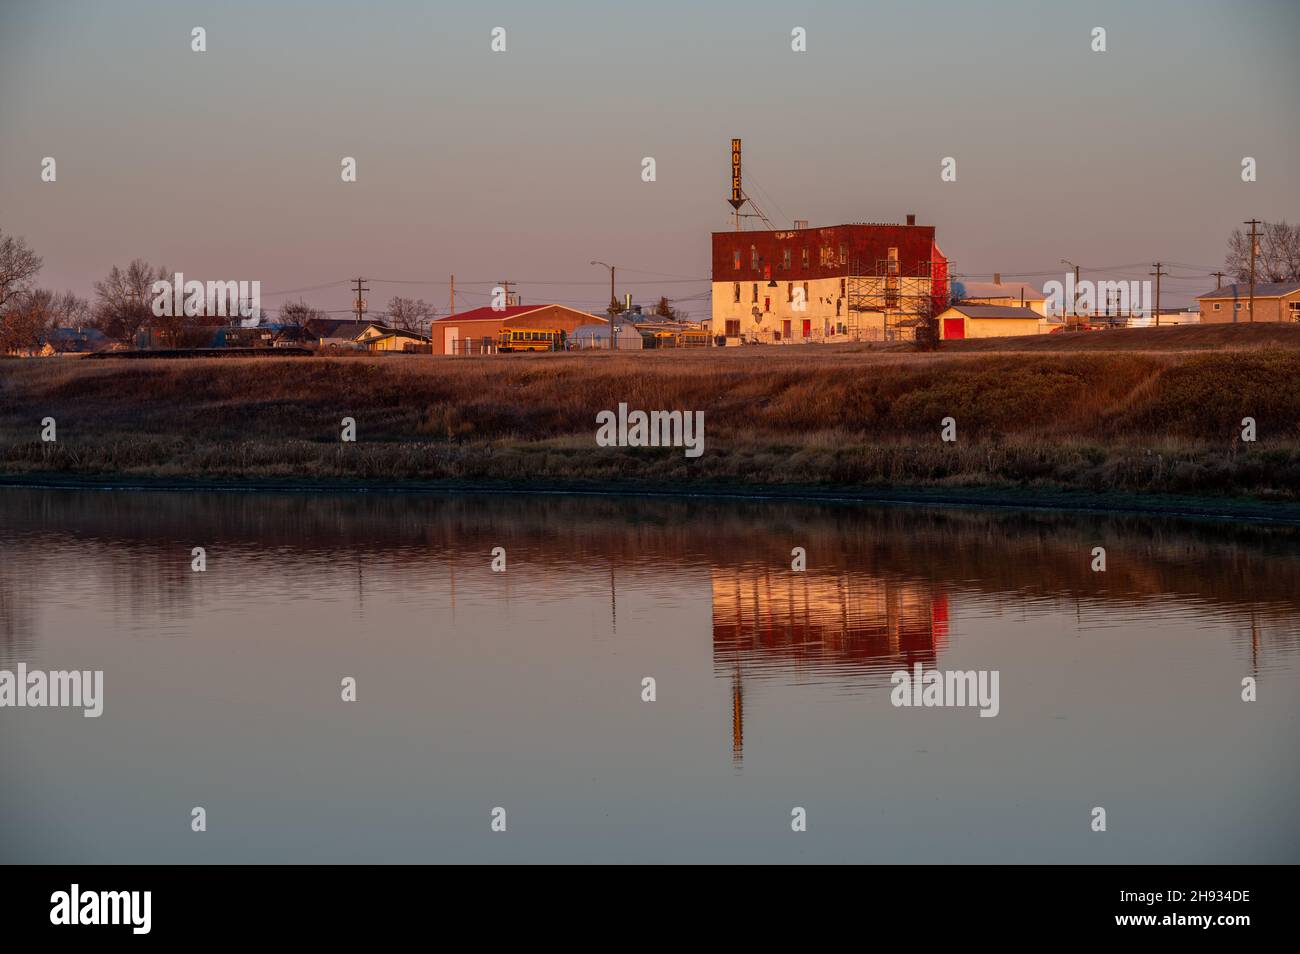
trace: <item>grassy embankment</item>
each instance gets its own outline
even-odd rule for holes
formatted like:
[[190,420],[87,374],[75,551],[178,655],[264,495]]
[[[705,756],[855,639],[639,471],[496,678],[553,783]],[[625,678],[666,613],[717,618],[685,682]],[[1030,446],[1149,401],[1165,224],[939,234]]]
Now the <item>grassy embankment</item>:
[[[996,489],[1009,496],[1087,491],[1124,495],[1162,494],[1300,502],[1300,348],[1277,345],[1212,352],[1135,350],[1091,352],[1078,353],[944,353],[925,355],[850,349],[750,348],[720,352],[566,356],[326,358],[141,361],[26,360],[0,362],[0,473],[12,479],[163,480],[277,484],[306,482],[702,489],[778,489],[870,493],[877,488]],[[595,414],[624,401],[632,408],[705,411],[705,453],[695,460],[674,449],[605,449],[595,446]],[[49,415],[57,420],[58,443],[39,441],[40,420]],[[340,443],[340,420],[348,415],[357,421],[357,443]],[[940,442],[940,420],[957,419],[958,442]],[[1258,443],[1241,443],[1241,419],[1257,420]]]

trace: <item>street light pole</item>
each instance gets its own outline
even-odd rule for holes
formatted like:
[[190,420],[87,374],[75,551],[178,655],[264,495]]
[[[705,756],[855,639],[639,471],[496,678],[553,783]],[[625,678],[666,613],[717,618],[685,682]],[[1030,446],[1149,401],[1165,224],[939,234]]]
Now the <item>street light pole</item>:
[[600,261],[593,260],[589,264],[602,266],[610,270],[610,305],[611,313],[617,308],[617,301],[615,289],[615,278],[616,266]]
[[[1073,267],[1075,280],[1073,300],[1071,304],[1071,312],[1077,317],[1078,290],[1080,279],[1080,266],[1062,258],[1059,263]],[[1068,331],[1069,321],[1065,321],[1066,328]]]
[[617,350],[617,301],[615,289],[615,278],[616,266],[601,261],[593,260],[589,264],[602,266],[610,270],[610,303],[609,307],[611,335],[611,350]]

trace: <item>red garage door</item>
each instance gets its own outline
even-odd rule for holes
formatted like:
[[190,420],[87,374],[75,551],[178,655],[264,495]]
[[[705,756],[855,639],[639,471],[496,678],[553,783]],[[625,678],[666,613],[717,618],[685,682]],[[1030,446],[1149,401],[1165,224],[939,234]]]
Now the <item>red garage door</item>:
[[957,318],[947,318],[943,319],[944,324],[943,331],[943,338],[948,339],[961,339],[965,337],[964,332],[964,319],[959,317]]

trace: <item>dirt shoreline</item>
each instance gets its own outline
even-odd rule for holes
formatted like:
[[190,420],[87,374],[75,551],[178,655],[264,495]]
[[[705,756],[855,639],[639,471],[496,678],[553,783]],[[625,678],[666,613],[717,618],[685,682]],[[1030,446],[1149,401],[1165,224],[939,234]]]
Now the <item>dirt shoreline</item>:
[[529,483],[469,483],[449,481],[369,482],[350,480],[249,481],[167,477],[72,477],[62,474],[27,474],[22,476],[0,475],[0,489],[40,489],[97,492],[301,493],[472,496],[548,495],[618,497],[664,497],[834,503],[886,506],[962,508],[1165,516],[1199,520],[1230,520],[1300,525],[1300,504],[1243,498],[1229,499],[1165,495],[1103,494],[1082,491],[988,487],[945,489],[918,487],[884,487],[876,488],[675,486],[650,484]]

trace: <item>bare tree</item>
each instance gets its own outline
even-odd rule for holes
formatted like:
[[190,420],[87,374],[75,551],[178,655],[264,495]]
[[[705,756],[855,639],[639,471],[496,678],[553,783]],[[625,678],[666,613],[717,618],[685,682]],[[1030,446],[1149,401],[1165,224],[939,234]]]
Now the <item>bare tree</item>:
[[279,322],[286,325],[305,325],[308,320],[328,320],[329,316],[324,312],[300,300],[296,302],[286,302],[281,305],[279,311]]
[[[94,310],[94,324],[110,338],[129,340],[142,326],[155,320],[152,308],[153,295],[152,286],[155,281],[167,279],[167,270],[162,267],[155,269],[142,259],[135,259],[124,270],[114,266],[105,280],[95,282],[96,300]],[[156,319],[168,330],[176,330],[171,325],[179,325],[184,315],[175,315],[168,318]]]
[[13,354],[33,354],[39,349],[51,324],[51,317],[49,309],[49,292],[37,291],[10,297],[3,320],[0,324],[0,353]]
[[938,315],[942,309],[939,309],[933,298],[927,296],[918,298],[912,312],[915,322],[915,343],[918,350],[931,351],[938,348],[940,337],[938,323]]
[[3,316],[12,300],[28,291],[32,280],[42,267],[43,261],[26,243],[23,238],[5,235],[0,231],[0,316]]
[[93,316],[93,312],[89,301],[76,295],[70,291],[59,293],[46,291],[41,293],[48,296],[48,308],[53,326],[58,327],[79,329],[89,325]]
[[89,302],[70,291],[59,293],[40,288],[25,296],[21,308],[24,314],[26,328],[29,339],[25,347],[34,350],[49,341],[58,350],[59,342],[52,332],[61,329],[80,331],[91,324],[92,310]]
[[394,296],[387,302],[386,315],[386,324],[395,329],[410,331],[426,331],[436,316],[436,311],[434,307],[422,299],[413,299]]
[[[1300,225],[1290,225],[1285,220],[1275,223],[1264,222],[1258,236],[1259,249],[1255,261],[1257,282],[1285,282],[1300,281]],[[1249,282],[1251,253],[1249,233],[1237,228],[1230,234],[1224,268],[1238,282]]]
[[90,311],[88,302],[69,292],[57,293],[43,289],[29,291],[12,299],[6,311],[6,319],[0,327],[0,352],[31,354],[39,350],[50,337],[50,331],[59,328],[80,328],[87,323]]

